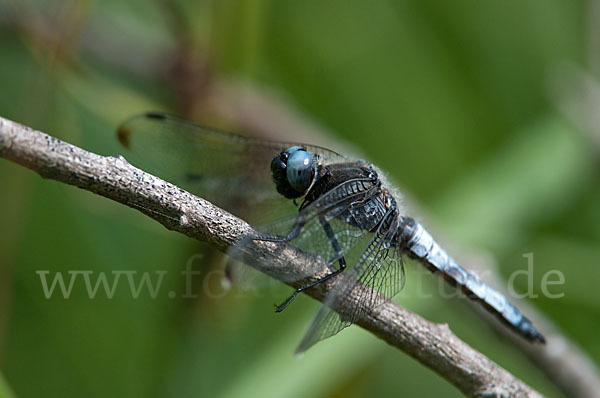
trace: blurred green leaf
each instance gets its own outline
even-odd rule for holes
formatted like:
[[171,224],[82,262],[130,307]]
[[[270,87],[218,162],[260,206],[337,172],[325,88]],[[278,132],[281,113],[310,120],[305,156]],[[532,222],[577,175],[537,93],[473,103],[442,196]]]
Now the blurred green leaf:
[[548,118],[516,133],[511,141],[495,156],[490,156],[485,163],[456,183],[438,199],[433,211],[456,239],[477,246],[497,249],[512,245],[527,237],[529,231],[535,224],[554,217],[577,202],[595,177],[593,173],[594,164],[593,155],[584,136],[560,119]]

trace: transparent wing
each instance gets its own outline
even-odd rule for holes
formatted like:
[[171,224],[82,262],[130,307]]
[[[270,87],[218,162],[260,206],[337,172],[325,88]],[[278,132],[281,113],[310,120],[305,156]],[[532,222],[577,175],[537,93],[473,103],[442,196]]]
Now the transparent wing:
[[329,294],[298,347],[295,353],[302,353],[319,341],[336,334],[344,328],[361,319],[367,312],[375,309],[385,301],[397,294],[403,287],[405,282],[404,271],[400,248],[391,245],[396,232],[397,217],[390,214],[382,224],[361,256],[356,265],[346,273],[339,276],[335,286]]
[[281,284],[281,282],[258,270],[232,258],[224,255],[223,274],[224,279],[223,283],[226,287],[230,287],[234,286],[242,291],[258,291]]
[[[271,178],[270,165],[273,158],[282,151],[297,144],[265,141],[205,128],[175,117],[158,113],[148,113],[127,119],[119,128],[117,134],[120,141],[129,152],[126,156],[131,163],[139,167],[235,213],[240,208],[251,208],[260,203],[265,208],[270,208],[272,202],[285,203],[289,212],[294,208],[290,201],[284,199],[277,192]],[[342,156],[323,148],[307,145],[301,145],[325,163],[339,161]]]
[[[305,252],[317,255],[312,262],[305,264],[304,272],[286,276],[282,279],[287,282],[303,279],[319,271],[322,264],[321,259],[325,260],[327,265],[334,267],[341,257],[347,255],[369,232],[371,225],[360,224],[354,215],[363,213],[365,208],[373,207],[372,202],[378,199],[376,185],[361,192],[348,188],[353,186],[357,180],[348,180],[323,195],[296,214],[258,228],[254,233],[244,238],[236,245],[229,249],[228,254],[244,262],[251,262],[252,259],[244,257],[244,247],[255,240],[267,240],[284,242]],[[374,214],[370,221],[375,225],[380,222],[381,218]]]

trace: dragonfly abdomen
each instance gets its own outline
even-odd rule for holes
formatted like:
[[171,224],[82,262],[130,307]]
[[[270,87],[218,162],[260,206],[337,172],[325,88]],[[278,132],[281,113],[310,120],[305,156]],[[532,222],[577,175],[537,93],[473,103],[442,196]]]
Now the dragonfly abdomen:
[[404,240],[404,247],[410,257],[416,259],[433,272],[440,272],[449,283],[458,287],[472,299],[480,301],[486,309],[495,315],[511,328],[530,341],[536,341],[545,342],[543,335],[533,326],[530,320],[503,295],[490,287],[456,263],[422,226],[413,219],[407,218],[402,236]]

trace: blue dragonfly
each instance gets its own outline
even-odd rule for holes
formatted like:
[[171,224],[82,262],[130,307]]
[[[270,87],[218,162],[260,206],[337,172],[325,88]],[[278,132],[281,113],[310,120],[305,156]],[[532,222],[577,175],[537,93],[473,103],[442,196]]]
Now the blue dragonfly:
[[[204,198],[238,215],[248,214],[245,210],[252,209],[257,218],[251,223],[264,225],[238,244],[238,248],[252,240],[284,242],[306,252],[315,254],[315,261],[324,261],[331,270],[328,274],[295,290],[293,294],[281,304],[276,306],[276,311],[283,311],[299,293],[331,278],[334,285],[298,347],[296,352],[302,352],[321,340],[336,334],[397,294],[405,286],[403,255],[413,258],[477,301],[514,331],[529,341],[544,343],[545,339],[528,318],[504,296],[481,281],[454,261],[420,223],[402,212],[399,193],[383,176],[380,170],[368,162],[348,157],[318,146],[260,140],[206,128],[169,115],[158,113],[146,113],[127,120],[118,128],[118,139],[131,152],[128,158],[135,165]],[[332,309],[335,303],[351,297],[353,303],[351,310],[340,314]],[[298,280],[305,279],[308,275],[299,275]]]

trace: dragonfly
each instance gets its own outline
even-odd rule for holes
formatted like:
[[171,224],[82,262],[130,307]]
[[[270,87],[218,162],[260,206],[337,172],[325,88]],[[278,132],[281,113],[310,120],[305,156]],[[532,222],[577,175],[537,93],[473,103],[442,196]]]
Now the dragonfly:
[[[487,285],[452,259],[417,220],[404,213],[399,192],[374,165],[318,146],[256,139],[201,126],[167,114],[151,112],[132,117],[123,123],[117,131],[118,138],[131,155],[127,158],[135,165],[204,198],[236,214],[258,214],[256,221],[260,225],[230,251],[256,240],[285,243],[313,255],[314,262],[323,261],[330,270],[327,274],[295,290],[275,311],[282,311],[302,292],[330,279],[333,286],[295,352],[302,353],[319,341],[336,334],[395,296],[405,285],[403,256],[412,258],[462,291],[471,299],[479,302],[513,331],[531,342],[545,343],[544,337],[526,316],[503,295]],[[335,303],[350,299],[353,303],[350,309],[338,314],[334,309]],[[297,281],[302,280],[309,275],[299,275]]]

